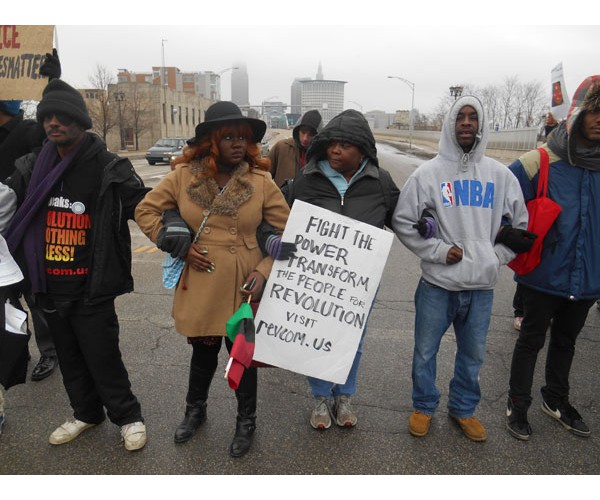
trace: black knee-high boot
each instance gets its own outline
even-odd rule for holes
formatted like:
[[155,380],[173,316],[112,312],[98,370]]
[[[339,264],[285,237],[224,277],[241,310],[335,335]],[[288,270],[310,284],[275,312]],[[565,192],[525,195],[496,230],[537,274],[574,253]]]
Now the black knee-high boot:
[[238,404],[238,412],[236,420],[236,428],[234,437],[229,450],[231,457],[240,457],[246,454],[249,450],[252,443],[256,424],[257,388],[257,368],[248,368],[244,372],[240,385],[236,391],[236,396]]
[[182,443],[187,441],[193,437],[202,423],[206,420],[206,411],[208,394],[211,383],[218,364],[218,355],[220,344],[217,347],[200,344],[192,344],[194,349],[190,365],[188,392],[186,398],[186,407],[184,419],[177,428],[175,432],[174,439],[175,443]]

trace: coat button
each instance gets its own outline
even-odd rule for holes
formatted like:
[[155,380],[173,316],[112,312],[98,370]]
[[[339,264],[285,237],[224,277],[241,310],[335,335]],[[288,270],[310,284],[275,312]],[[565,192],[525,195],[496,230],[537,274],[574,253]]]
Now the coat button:
[[233,254],[236,253],[236,247],[234,246],[233,246],[229,247],[230,254],[231,253]]
[[205,226],[203,230],[203,233],[208,234],[210,234],[211,230],[211,228],[206,226]]
[[238,216],[237,214],[233,214],[232,217],[233,220],[238,220]]
[[235,235],[237,234],[237,228],[233,227],[232,226],[229,230],[230,234]]

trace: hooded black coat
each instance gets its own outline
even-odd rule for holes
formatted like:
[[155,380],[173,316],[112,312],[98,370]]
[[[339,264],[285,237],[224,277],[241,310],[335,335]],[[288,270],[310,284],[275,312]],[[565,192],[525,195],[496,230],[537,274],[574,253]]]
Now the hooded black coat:
[[[333,118],[325,128],[314,138],[308,151],[309,162],[303,170],[299,171],[290,187],[288,199],[291,203],[298,199],[380,228],[386,226],[391,228],[391,220],[400,192],[387,170],[379,168],[376,153],[375,140],[367,122],[361,114],[354,110],[347,110]],[[326,146],[333,140],[344,141],[356,145],[369,159],[365,167],[352,181],[343,197],[334,185],[319,168],[318,161],[326,159]]]

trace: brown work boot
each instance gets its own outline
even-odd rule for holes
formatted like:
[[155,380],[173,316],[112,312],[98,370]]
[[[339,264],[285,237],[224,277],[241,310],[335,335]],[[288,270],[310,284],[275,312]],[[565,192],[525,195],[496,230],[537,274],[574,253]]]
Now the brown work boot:
[[423,413],[416,409],[409,418],[409,430],[410,434],[416,437],[423,437],[429,432],[432,416]]
[[452,417],[455,421],[460,427],[466,436],[470,439],[477,442],[481,442],[487,440],[487,434],[485,429],[483,425],[477,418],[472,416],[467,418],[460,418]]

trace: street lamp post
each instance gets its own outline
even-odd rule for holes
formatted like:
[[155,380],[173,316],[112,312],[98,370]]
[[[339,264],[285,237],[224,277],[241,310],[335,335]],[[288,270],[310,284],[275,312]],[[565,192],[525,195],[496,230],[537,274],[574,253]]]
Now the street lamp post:
[[124,92],[118,91],[114,93],[114,97],[118,104],[119,123],[120,139],[120,148],[122,151],[125,150],[125,140],[123,127],[122,118],[121,104],[124,100]]
[[162,46],[162,57],[161,80],[161,84],[163,88],[163,102],[164,100],[163,109],[163,113],[165,128],[165,136],[168,137],[168,128],[167,109],[166,86],[166,74],[164,50],[164,42],[167,42],[169,40],[163,39],[161,40]]
[[452,86],[449,88],[451,96],[454,97],[455,102],[460,96],[461,96],[464,89],[464,87],[460,86]]
[[411,90],[412,94],[411,106],[409,122],[409,149],[412,149],[413,122],[414,108],[414,94],[415,84],[401,77],[395,76],[388,76],[388,78],[398,79],[402,81],[408,85]]

